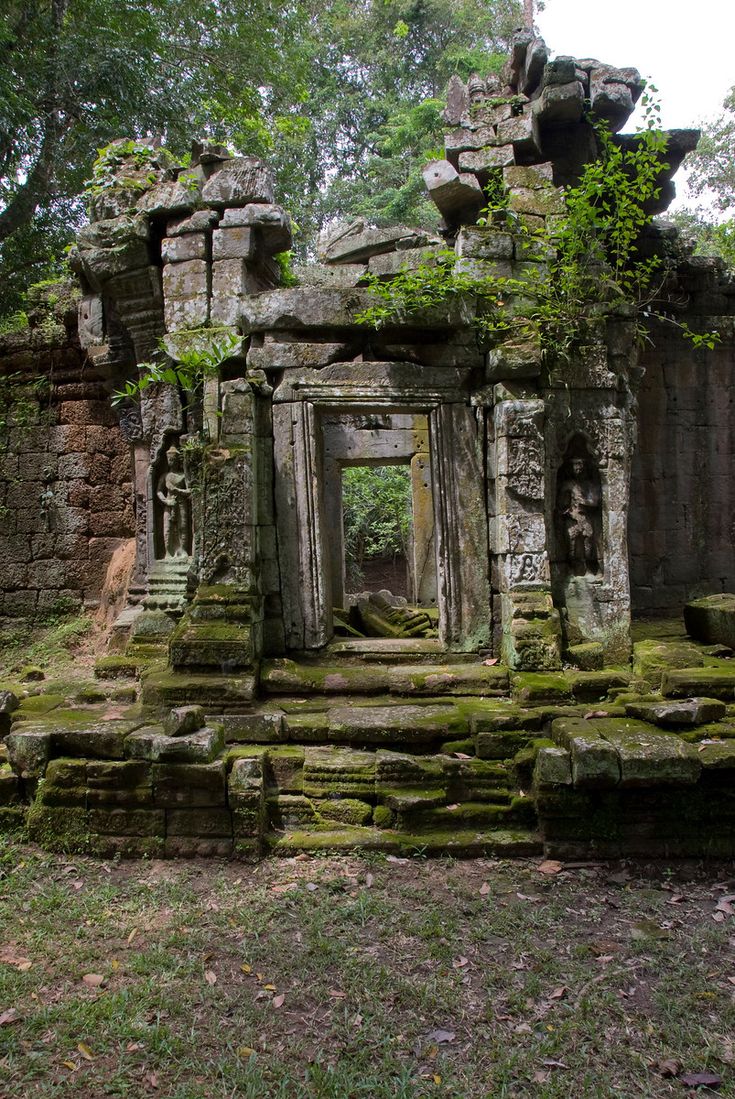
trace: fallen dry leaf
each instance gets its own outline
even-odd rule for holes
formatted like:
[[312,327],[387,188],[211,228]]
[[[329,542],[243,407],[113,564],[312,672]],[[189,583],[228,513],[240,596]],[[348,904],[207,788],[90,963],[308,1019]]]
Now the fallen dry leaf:
[[207,983],[211,986],[217,983],[217,976],[215,972],[211,970],[206,970],[204,973],[204,978]]
[[481,886],[479,891],[480,895],[485,896],[491,892],[491,888],[488,882],[486,880]]
[[21,1020],[16,1008],[10,1008],[0,1014],[0,1027],[10,1025]]
[[719,1089],[722,1083],[721,1077],[714,1072],[706,1072],[688,1073],[683,1075],[679,1078],[685,1086],[694,1088],[707,1087],[715,1090]]
[[255,1055],[256,1051],[250,1047],[244,1046],[237,1049],[237,1055],[243,1059],[247,1059]]
[[681,1072],[683,1067],[680,1062],[674,1059],[664,1059],[658,1063],[657,1068],[662,1077],[671,1078],[678,1076]]
[[467,957],[463,956],[459,956],[459,957],[453,960],[452,964],[453,968],[458,969],[463,968],[467,966],[469,961]]
[[18,955],[12,950],[8,948],[4,950],[0,954],[0,962],[11,966],[24,973],[32,967],[32,961],[24,957]]
[[427,1039],[431,1042],[438,1044],[453,1042],[455,1040],[456,1034],[447,1030],[441,1029],[435,1029],[427,1035]]
[[77,1044],[77,1049],[84,1059],[91,1061],[94,1060],[95,1056],[88,1044],[81,1042]]
[[496,666],[499,662],[499,658],[490,658],[483,661],[483,666]]
[[242,963],[240,967],[241,971],[246,974],[252,973],[252,966],[246,963]]
[[549,995],[549,999],[556,1000],[565,998],[567,991],[566,986],[561,986],[553,990]]
[[562,863],[556,860],[544,860],[537,868],[538,872],[547,875],[554,875],[560,872],[563,868]]
[[368,872],[365,878],[365,884],[368,889],[373,885],[374,878],[372,873]]
[[587,720],[599,718],[606,718],[609,716],[607,711],[603,710],[593,710],[584,714],[584,720]]
[[95,988],[99,987],[105,982],[105,978],[102,974],[88,973],[83,976],[82,980],[88,987]]
[[274,1008],[278,1009],[282,1007],[285,1000],[285,994],[281,993],[273,998],[272,1004]]

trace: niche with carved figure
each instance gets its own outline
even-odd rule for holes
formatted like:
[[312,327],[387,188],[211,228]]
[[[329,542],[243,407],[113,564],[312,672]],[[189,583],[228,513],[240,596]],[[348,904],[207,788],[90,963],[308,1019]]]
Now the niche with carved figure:
[[177,446],[171,445],[161,455],[153,470],[154,484],[155,544],[157,560],[187,559],[191,552],[191,492],[187,484],[182,455]]
[[599,469],[584,437],[578,434],[572,437],[567,447],[563,461],[558,471],[555,514],[556,548],[557,563],[566,575],[593,579],[603,577],[602,508],[602,490]]

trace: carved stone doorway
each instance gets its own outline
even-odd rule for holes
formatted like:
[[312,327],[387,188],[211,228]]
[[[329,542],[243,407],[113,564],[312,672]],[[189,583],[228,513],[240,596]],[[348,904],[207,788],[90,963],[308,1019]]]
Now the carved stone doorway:
[[[285,386],[274,395],[273,416],[277,526],[286,646],[291,651],[316,650],[332,640],[332,608],[343,587],[342,519],[338,487],[342,464],[354,460],[364,464],[369,455],[384,462],[386,448],[392,448],[393,458],[410,462],[414,481],[414,521],[419,531],[416,541],[425,559],[421,568],[423,593],[437,601],[441,647],[456,651],[474,651],[490,644],[491,622],[481,429],[475,414],[456,387],[440,394],[426,392],[425,399],[371,396],[363,376],[350,394],[349,384],[320,386],[321,377],[307,387]],[[371,364],[371,390],[379,389],[381,377],[396,375],[395,364]],[[415,390],[422,369],[413,367],[411,380]]]

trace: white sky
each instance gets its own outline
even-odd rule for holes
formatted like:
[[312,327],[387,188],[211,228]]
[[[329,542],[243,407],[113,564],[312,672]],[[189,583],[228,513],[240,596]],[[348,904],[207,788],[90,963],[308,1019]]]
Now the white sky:
[[[720,115],[723,98],[735,83],[735,0],[562,0],[545,0],[545,10],[536,15],[536,25],[552,52],[580,57],[593,57],[619,67],[634,66],[658,88],[664,128],[691,127]],[[685,186],[680,172],[677,182],[678,199],[684,198]],[[636,128],[634,115],[626,129]]]

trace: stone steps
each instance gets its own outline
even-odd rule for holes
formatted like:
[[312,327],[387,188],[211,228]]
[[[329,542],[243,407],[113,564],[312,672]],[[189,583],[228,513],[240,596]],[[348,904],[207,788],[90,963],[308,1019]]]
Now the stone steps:
[[483,697],[496,697],[506,695],[510,687],[508,669],[475,662],[405,664],[357,663],[326,663],[322,661],[299,662],[284,658],[264,662],[261,667],[260,688],[267,695],[293,695],[297,697],[312,694],[386,694],[410,697],[425,697],[441,695],[477,695]]
[[441,834],[422,833],[412,834],[379,829],[354,827],[331,831],[294,831],[268,837],[266,842],[268,853],[278,856],[291,856],[306,851],[330,851],[346,853],[357,850],[373,850],[405,857],[415,857],[449,855],[456,857],[496,856],[501,857],[527,857],[540,856],[543,852],[543,842],[538,833],[531,830],[493,831],[467,830]]

